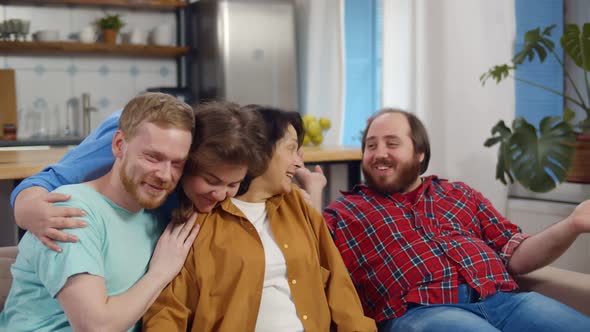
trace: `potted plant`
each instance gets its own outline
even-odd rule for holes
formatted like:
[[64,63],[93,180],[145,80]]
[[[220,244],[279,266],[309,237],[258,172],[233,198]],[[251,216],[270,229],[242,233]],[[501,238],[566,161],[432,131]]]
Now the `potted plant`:
[[119,31],[125,24],[121,19],[119,14],[106,14],[105,16],[97,20],[96,23],[97,27],[102,30],[103,42],[107,44],[115,44],[117,35]]
[[[565,180],[579,182],[589,182],[588,174],[590,166],[584,163],[590,162],[590,155],[581,155],[590,151],[589,147],[581,148],[590,137],[590,87],[587,76],[590,66],[590,23],[585,23],[582,28],[575,24],[566,24],[563,35],[560,40],[565,56],[570,58],[584,72],[585,82],[585,90],[580,90],[565,67],[565,62],[554,50],[555,43],[550,38],[555,25],[543,29],[537,28],[525,33],[523,48],[512,59],[511,64],[496,65],[480,76],[480,81],[484,84],[490,78],[498,83],[508,77],[564,97],[585,114],[585,119],[577,123],[573,123],[575,112],[565,106],[562,116],[542,118],[537,129],[523,118],[515,119],[510,129],[503,121],[499,121],[492,129],[492,136],[483,144],[488,148],[499,143],[498,159],[496,169],[496,178],[504,183],[517,181],[529,190],[536,192],[546,192],[552,190],[559,183]],[[563,68],[565,77],[574,89],[575,97],[531,81],[517,77],[511,74],[517,67],[526,61],[531,62],[537,57],[542,64],[549,55],[555,58]],[[588,97],[584,100],[583,93]]]

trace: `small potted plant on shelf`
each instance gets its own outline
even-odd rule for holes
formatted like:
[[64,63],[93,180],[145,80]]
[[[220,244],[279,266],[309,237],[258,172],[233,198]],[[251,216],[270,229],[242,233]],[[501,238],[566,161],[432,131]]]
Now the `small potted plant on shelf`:
[[[590,148],[585,144],[590,144],[590,85],[586,77],[585,81],[585,90],[580,90],[576,85],[565,65],[565,61],[553,50],[555,45],[550,37],[555,25],[542,29],[538,28],[526,32],[523,47],[512,59],[512,64],[495,65],[480,77],[483,86],[488,79],[493,79],[498,83],[508,77],[564,97],[568,101],[576,108],[584,112],[586,118],[574,124],[575,111],[564,106],[563,115],[556,117],[546,117],[541,120],[538,129],[522,118],[515,119],[510,129],[503,121],[499,121],[492,129],[492,135],[484,144],[487,148],[499,144],[498,158],[496,169],[496,178],[505,184],[517,181],[526,188],[535,192],[546,192],[555,188],[557,184],[566,180],[574,182],[590,182]],[[511,75],[515,69],[526,61],[531,62],[537,57],[542,64],[548,56],[554,57],[563,68],[564,76],[573,88],[575,97],[537,83]],[[590,66],[590,23],[585,23],[582,28],[575,24],[566,24],[560,42],[564,52],[587,77]]]
[[96,23],[97,27],[102,31],[103,42],[107,44],[115,44],[117,36],[119,31],[125,24],[121,19],[119,14],[106,14],[105,16],[97,20]]

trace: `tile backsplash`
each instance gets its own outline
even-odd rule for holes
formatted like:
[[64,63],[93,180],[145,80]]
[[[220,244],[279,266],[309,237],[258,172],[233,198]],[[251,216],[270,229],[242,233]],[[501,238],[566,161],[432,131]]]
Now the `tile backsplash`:
[[[123,107],[126,102],[149,87],[168,86],[175,86],[177,76],[175,59],[152,59],[109,56],[29,56],[0,54],[0,68],[14,69],[16,73],[17,107],[19,114],[18,138],[26,138],[40,136],[63,136],[67,127],[72,132],[81,132],[81,97],[83,93],[90,93],[91,104],[99,110],[91,114],[91,125],[93,129],[112,112]],[[78,32],[106,13],[102,10],[84,7],[56,7],[0,5],[0,21],[15,18],[31,20],[30,33],[40,30],[53,29],[60,31],[60,40],[76,40]],[[125,33],[135,28],[147,32],[159,25],[170,25],[175,32],[176,26],[174,12],[145,12],[133,10],[109,9],[108,13],[119,13],[126,25],[120,32]]]

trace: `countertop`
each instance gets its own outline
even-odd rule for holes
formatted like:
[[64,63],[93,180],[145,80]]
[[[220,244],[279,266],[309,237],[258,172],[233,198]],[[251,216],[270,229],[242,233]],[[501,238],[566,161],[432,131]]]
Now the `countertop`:
[[[25,178],[35,174],[40,171],[46,166],[57,162],[71,149],[67,147],[46,147],[48,146],[29,149],[15,150],[0,150],[0,180],[16,180]],[[356,147],[336,146],[319,146],[317,147],[304,147],[304,158],[305,162],[310,164],[317,163],[359,163],[362,157],[360,149]]]
[[0,140],[0,147],[6,147],[29,146],[45,146],[43,145],[52,146],[60,146],[77,145],[85,138],[81,137],[58,137],[54,138],[36,138],[13,140]]

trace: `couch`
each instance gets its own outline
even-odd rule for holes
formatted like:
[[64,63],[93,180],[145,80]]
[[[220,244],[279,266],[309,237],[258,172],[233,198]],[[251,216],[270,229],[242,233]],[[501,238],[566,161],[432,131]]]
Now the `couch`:
[[0,247],[0,311],[3,309],[4,303],[9,292],[12,280],[10,269],[11,264],[13,263],[16,257],[17,251],[17,247]]
[[[519,276],[516,279],[522,290],[535,291],[567,304],[585,314],[590,316],[590,275],[556,268],[549,266],[525,275]],[[2,309],[11,285],[10,265],[14,262],[17,252],[17,247],[0,247],[0,311]]]

